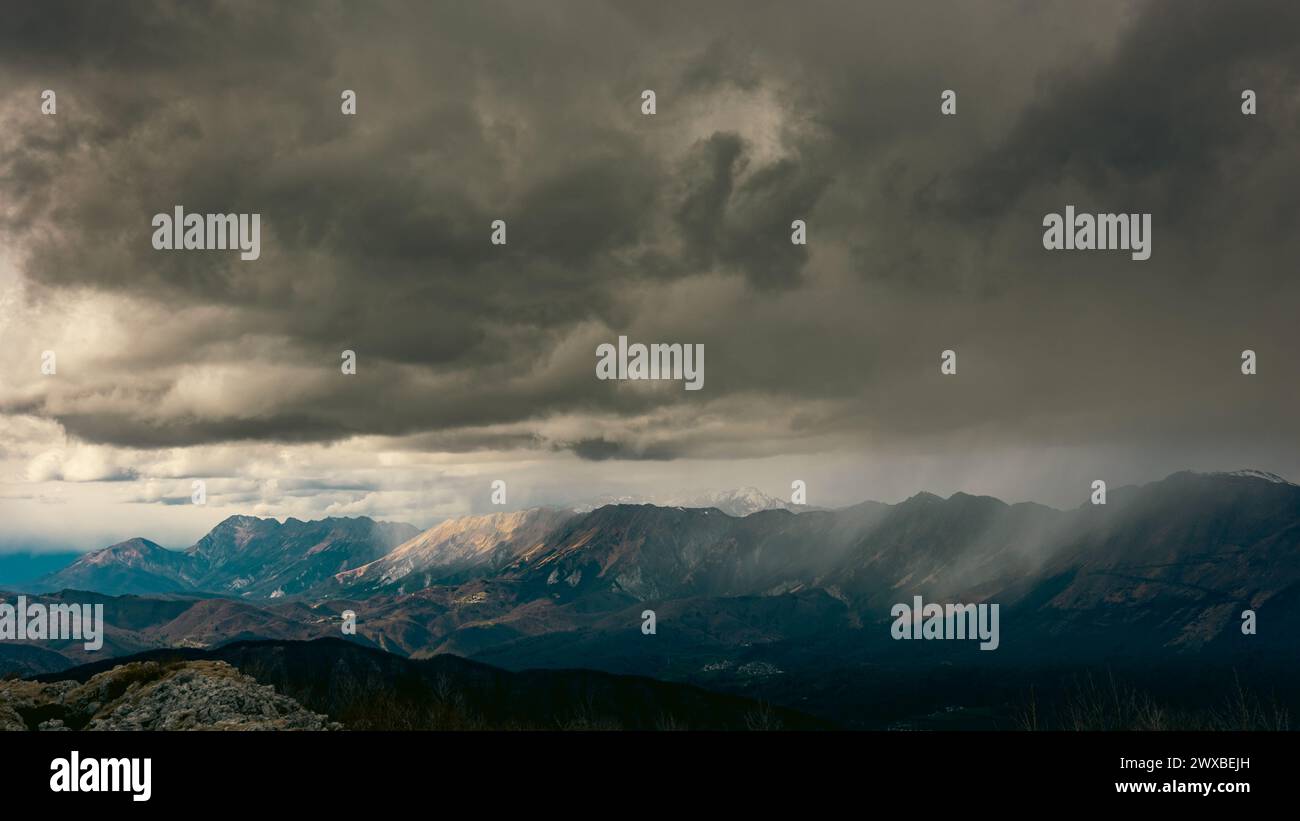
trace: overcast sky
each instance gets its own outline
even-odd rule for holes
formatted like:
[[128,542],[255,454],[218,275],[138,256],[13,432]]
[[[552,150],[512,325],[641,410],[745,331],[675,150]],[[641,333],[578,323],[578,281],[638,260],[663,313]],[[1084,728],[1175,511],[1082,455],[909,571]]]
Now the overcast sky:
[[[1094,478],[1116,485],[1158,479],[1173,471],[1260,468],[1300,480],[1297,252],[1300,248],[1300,4],[1288,1],[910,3],[592,2],[31,4],[6,9],[0,32],[0,547],[95,547],[137,534],[182,547],[226,515],[368,515],[426,525],[448,516],[491,510],[489,482],[507,481],[508,507],[752,485],[781,497],[801,478],[814,505],[964,491],[1070,507],[1085,501]],[[1152,256],[1043,250],[1042,218],[1071,204],[1082,211],[1153,214]],[[595,379],[596,347],[618,338],[705,345],[704,387]],[[153,249],[151,218],[179,204],[189,212],[261,214],[261,256]],[[194,478],[208,481],[208,505],[188,504]],[[790,244],[791,220],[807,220],[808,245]],[[1241,375],[1242,349],[1257,351],[1259,374]],[[957,116],[940,114],[942,90],[957,91]],[[1242,89],[1258,93],[1258,115],[1242,116]],[[341,90],[357,91],[357,115],[340,113]],[[940,374],[942,350],[957,351],[958,374]],[[507,246],[489,242],[494,219],[508,222]],[[41,114],[41,90],[57,92],[57,114]],[[642,90],[657,92],[657,114],[641,114]],[[357,374],[340,372],[345,349],[357,351]],[[57,374],[40,373],[45,350],[57,353]]]

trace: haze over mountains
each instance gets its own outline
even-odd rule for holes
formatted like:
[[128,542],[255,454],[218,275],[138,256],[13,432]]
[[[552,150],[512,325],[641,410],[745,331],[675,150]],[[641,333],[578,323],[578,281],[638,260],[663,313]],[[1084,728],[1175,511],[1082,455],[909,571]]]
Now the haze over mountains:
[[[206,592],[254,598],[326,594],[346,590],[376,591],[393,585],[401,591],[457,580],[505,566],[577,513],[589,513],[604,505],[587,504],[569,510],[542,508],[449,519],[421,533],[411,525],[342,518],[307,522],[231,516],[182,554],[139,537],[87,554],[65,568],[25,586],[34,590],[83,589],[116,594]],[[714,508],[736,518],[771,509],[794,510],[802,509],[750,487],[735,491],[709,492],[664,500],[664,507]],[[628,498],[610,504],[630,504]]]
[[794,504],[770,495],[751,486],[738,489],[658,496],[606,496],[574,506],[575,512],[585,513],[610,504],[652,504],[663,507],[715,508],[731,516],[740,517],[764,510],[782,509],[797,512],[816,508]]
[[136,594],[205,592],[263,598],[302,594],[335,574],[369,563],[418,533],[412,525],[377,522],[368,518],[332,518],[308,523],[290,518],[282,524],[275,520],[232,515],[184,552],[172,551],[144,538],[136,538],[87,554],[63,569],[28,586],[34,590],[81,589],[113,594]]
[[[210,649],[260,639],[299,641],[342,636],[342,612],[355,611],[357,630],[347,641],[416,660],[452,654],[511,670],[578,668],[644,676],[757,698],[853,726],[877,726],[973,697],[1014,702],[1028,686],[1049,693],[1048,669],[1143,670],[1162,687],[1192,687],[1191,698],[1204,700],[1232,681],[1292,681],[1266,672],[1300,658],[1300,487],[1268,474],[1246,471],[1233,474],[1178,473],[1144,486],[1111,489],[1106,505],[1063,510],[959,493],[945,499],[925,492],[893,505],[869,502],[837,510],[763,510],[739,518],[715,509],[615,503],[586,512],[546,508],[455,518],[418,534],[412,527],[352,518],[304,522],[230,517],[187,551],[169,551],[143,538],[87,554],[23,592],[48,591],[43,602],[103,602],[107,621],[103,650],[91,654],[78,642],[0,643],[0,672],[41,673],[162,648]],[[981,652],[972,642],[901,642],[890,639],[890,607],[918,595],[931,602],[996,603],[1001,607],[1001,644],[996,652]],[[1261,627],[1256,635],[1242,634],[1241,614],[1253,609]],[[656,633],[641,632],[645,610],[656,612]],[[986,677],[985,685],[971,691],[971,677]]]
[[[304,522],[231,517],[184,553],[139,538],[87,555],[30,590],[94,590],[106,594],[108,654],[168,646],[215,646],[238,639],[338,636],[342,610],[358,613],[356,641],[416,658],[450,652],[507,667],[584,667],[727,685],[835,664],[936,662],[952,656],[983,664],[1020,660],[1136,658],[1293,652],[1300,629],[1300,488],[1275,477],[1247,472],[1235,474],[1180,473],[1144,486],[1112,489],[1107,504],[1065,511],[959,493],[945,499],[924,492],[893,506],[871,502],[833,511],[766,510],[737,518],[710,508],[610,505],[585,513],[544,508],[454,519],[417,534],[409,527],[354,518]],[[889,638],[890,607],[918,595],[935,602],[996,603],[1002,607],[1002,645],[996,653],[982,653],[964,642],[898,643]],[[70,642],[67,647],[0,648],[11,667],[40,671],[92,659]],[[1238,628],[1245,609],[1254,609],[1267,629],[1246,637]],[[657,613],[657,634],[641,634],[641,613],[648,608]],[[67,591],[54,597],[83,600],[87,595]]]
[[749,487],[737,490],[706,492],[662,499],[619,497],[581,504],[567,510],[543,508],[449,519],[422,532],[410,525],[374,521],[368,518],[332,518],[311,522],[231,516],[186,551],[177,553],[140,536],[93,552],[24,587],[34,590],[83,589],[115,594],[206,592],[258,598],[326,593],[351,588],[374,590],[398,584],[403,589],[442,583],[508,564],[521,551],[548,535],[575,513],[587,513],[608,505],[653,504],[664,507],[713,508],[736,518],[765,510],[807,510]]

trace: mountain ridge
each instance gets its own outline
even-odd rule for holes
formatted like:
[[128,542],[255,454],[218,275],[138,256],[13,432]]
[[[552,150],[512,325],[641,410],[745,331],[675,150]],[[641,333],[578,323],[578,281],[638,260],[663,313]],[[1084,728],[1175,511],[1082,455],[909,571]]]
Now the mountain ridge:
[[[139,537],[102,549],[45,578],[38,589],[81,588],[111,593],[212,593],[248,599],[301,598],[312,600],[401,596],[434,586],[466,586],[468,598],[508,588],[515,604],[538,598],[562,603],[596,595],[643,600],[681,597],[768,594],[819,587],[835,591],[858,608],[881,606],[906,587],[930,596],[1018,589],[1018,582],[1075,568],[1109,566],[1143,550],[1156,520],[1173,522],[1230,505],[1219,531],[1244,515],[1289,521],[1297,485],[1258,472],[1200,473],[1181,471],[1156,482],[1112,489],[1107,505],[1083,504],[1071,511],[959,492],[945,498],[924,491],[892,505],[870,501],[835,510],[789,511],[771,508],[735,518],[715,509],[632,504],[607,505],[582,514],[558,508],[536,508],[449,519],[423,531],[367,519],[277,520],[230,516],[182,554]],[[1137,535],[1117,536],[1124,528],[1137,529]],[[1160,556],[1170,559],[1172,544]]]
[[[419,570],[385,585],[331,586],[328,596],[258,599],[232,594],[119,596],[67,591],[41,600],[103,602],[107,625],[102,658],[176,646],[210,650],[253,638],[304,640],[340,635],[345,610],[355,614],[356,633],[348,640],[419,661],[452,653],[510,670],[581,667],[778,697],[798,707],[797,693],[809,687],[834,701],[845,690],[832,682],[857,681],[888,669],[904,692],[917,673],[956,664],[979,669],[1085,664],[1132,669],[1189,660],[1249,671],[1295,657],[1300,625],[1300,487],[1256,476],[1182,473],[1145,485],[1114,489],[1106,503],[1064,510],[965,494],[916,496],[896,504],[866,503],[832,511],[762,511],[739,519],[715,510],[612,504],[583,515],[559,511],[551,534],[535,540],[521,512],[494,514],[437,529],[431,555],[470,558],[472,567],[426,586]],[[1000,606],[1002,638],[996,652],[983,652],[971,642],[900,642],[891,637],[892,606],[918,596],[935,603],[986,603]],[[92,659],[75,641],[0,645],[0,670],[49,671]],[[1240,629],[1247,609],[1267,628],[1254,635]],[[642,633],[645,611],[656,613],[657,632]]]
[[82,588],[114,593],[160,593],[205,592],[270,597],[299,592],[348,567],[372,561],[417,532],[411,525],[376,521],[367,517],[332,517],[306,522],[291,518],[282,523],[275,519],[236,515],[224,519],[186,550],[170,550],[140,536],[85,554],[66,567],[38,579],[29,586],[33,591]]

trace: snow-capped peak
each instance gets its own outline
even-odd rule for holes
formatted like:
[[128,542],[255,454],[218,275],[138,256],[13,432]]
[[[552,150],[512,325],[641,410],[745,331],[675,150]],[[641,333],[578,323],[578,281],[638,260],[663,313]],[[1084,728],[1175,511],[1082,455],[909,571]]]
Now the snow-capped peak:
[[715,508],[731,516],[743,517],[760,511],[778,509],[797,511],[802,508],[770,495],[752,486],[737,489],[727,490],[710,490],[691,494],[666,497],[660,496],[607,496],[574,507],[575,512],[584,513],[608,504],[653,504],[661,507],[682,508]]

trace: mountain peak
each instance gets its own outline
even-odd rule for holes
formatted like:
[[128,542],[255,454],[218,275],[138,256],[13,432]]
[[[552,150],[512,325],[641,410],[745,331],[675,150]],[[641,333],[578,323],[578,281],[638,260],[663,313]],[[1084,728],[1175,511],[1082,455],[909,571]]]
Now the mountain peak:
[[245,526],[251,526],[265,524],[269,524],[275,526],[279,526],[279,522],[275,519],[259,517],[246,514],[237,514],[226,517],[211,529],[213,530],[235,528]]
[[70,588],[109,593],[141,592],[146,593],[167,593],[180,591],[185,586],[178,576],[187,558],[184,553],[167,549],[156,543],[141,537],[136,537],[86,554],[61,570],[43,577],[35,583],[34,589],[43,590]]
[[708,490],[694,493],[663,497],[659,496],[606,496],[572,507],[575,513],[588,513],[608,505],[653,505],[658,507],[703,509],[714,508],[730,516],[739,518],[761,511],[779,509],[797,513],[806,508],[770,495],[752,486],[746,486],[738,489],[722,490]]
[[86,554],[77,563],[87,567],[93,567],[116,563],[132,565],[142,563],[163,556],[173,555],[174,551],[169,551],[160,545],[142,537],[135,537]]
[[520,551],[536,546],[545,536],[571,516],[569,512],[547,507],[539,507],[524,510],[506,511],[448,519],[408,539],[383,556],[366,564],[336,574],[334,578],[343,585],[384,585],[397,582],[412,574],[450,572],[490,561],[499,551],[503,560],[517,556]]
[[131,549],[148,551],[165,550],[162,546],[144,537],[137,536],[109,546],[95,552],[101,552],[109,550],[126,550]]
[[925,491],[920,491],[904,500],[901,504],[914,503],[912,504],[928,503],[938,501],[943,501],[943,498],[933,493]]

